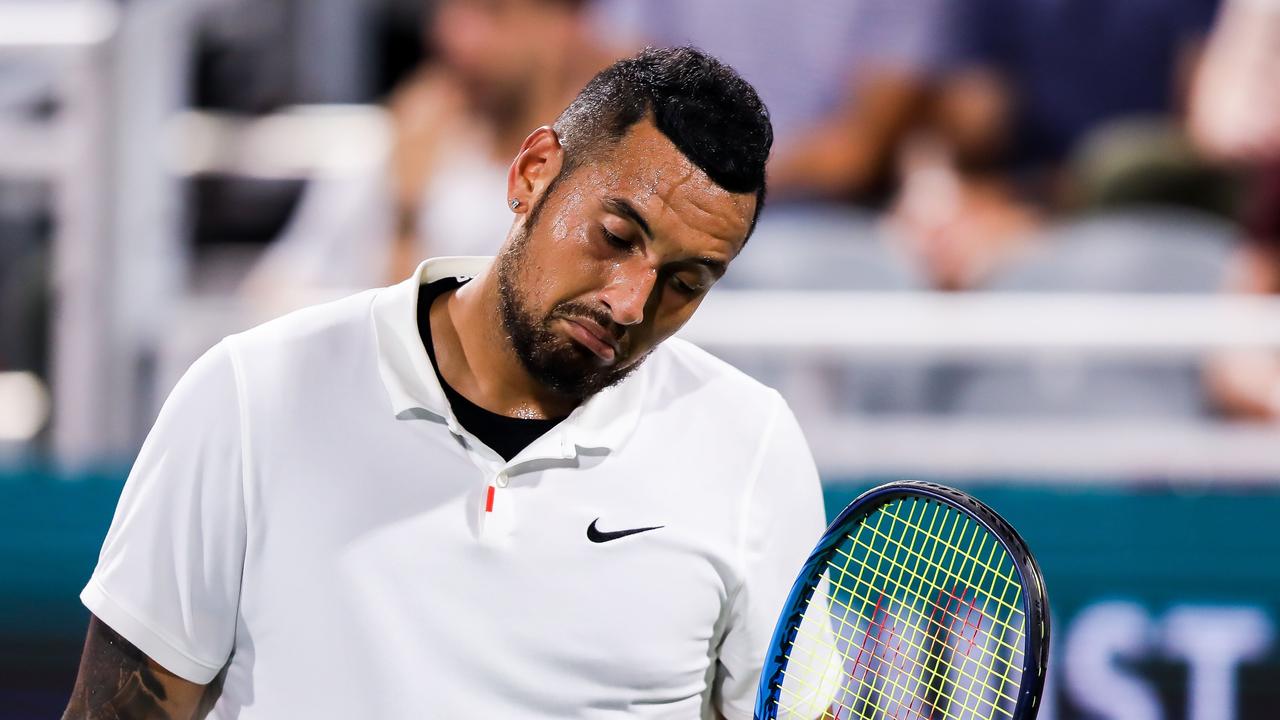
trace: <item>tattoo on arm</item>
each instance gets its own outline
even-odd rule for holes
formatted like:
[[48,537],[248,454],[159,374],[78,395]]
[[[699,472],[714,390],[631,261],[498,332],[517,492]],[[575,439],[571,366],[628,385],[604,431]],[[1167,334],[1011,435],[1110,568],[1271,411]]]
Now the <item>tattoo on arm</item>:
[[78,675],[71,699],[63,720],[191,720],[208,709],[201,701],[206,694],[206,687],[192,683],[169,672],[146,656],[142,651],[99,620],[92,617]]

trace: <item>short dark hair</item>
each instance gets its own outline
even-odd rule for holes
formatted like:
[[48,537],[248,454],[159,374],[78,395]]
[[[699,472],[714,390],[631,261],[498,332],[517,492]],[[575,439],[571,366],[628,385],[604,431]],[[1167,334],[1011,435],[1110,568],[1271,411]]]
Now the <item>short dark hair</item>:
[[559,178],[565,176],[620,139],[628,129],[644,118],[651,118],[657,129],[685,156],[719,186],[732,193],[755,192],[757,202],[748,237],[764,204],[766,191],[765,166],[774,137],[768,111],[753,87],[729,66],[695,47],[647,48],[635,56],[618,61],[595,76],[561,114],[553,125],[566,155]]

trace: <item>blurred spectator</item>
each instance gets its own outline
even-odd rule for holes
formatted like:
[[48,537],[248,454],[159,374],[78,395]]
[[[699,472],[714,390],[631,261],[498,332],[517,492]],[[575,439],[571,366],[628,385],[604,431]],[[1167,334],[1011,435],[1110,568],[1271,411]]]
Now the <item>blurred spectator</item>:
[[1179,112],[1182,92],[1198,50],[1212,23],[1217,0],[1131,0],[1121,3],[1104,0],[973,0],[952,5],[952,69],[941,96],[942,123],[962,168],[1026,175],[1035,180],[1059,166],[1086,136],[1112,120],[1142,116],[1170,116]]
[[770,0],[604,0],[601,13],[607,23],[636,33],[634,40],[661,45],[694,44],[721,58],[754,84],[770,111],[776,139],[770,166],[770,193],[773,198],[854,199],[873,202],[885,191],[895,148],[924,100],[927,77],[940,52],[943,0],[818,0],[798,6]]
[[[1167,129],[1181,106],[1180,90],[1215,10],[1215,0],[1070,0],[976,0],[950,4],[948,67],[940,81],[933,113],[936,136],[908,156],[903,191],[895,208],[896,224],[939,288],[956,289],[977,285],[1033,237],[1045,212],[1060,208],[1064,197],[1106,195],[1106,191],[1064,191],[1064,170],[1071,156],[1088,139],[1120,120],[1149,117],[1163,118],[1159,131],[1139,133],[1139,142],[1152,144],[1134,163],[1166,152]],[[1149,185],[1128,197],[1156,201],[1162,189]],[[1088,174],[1101,184],[1117,176]],[[1133,147],[1133,133],[1128,134],[1125,146]]]
[[977,287],[1024,250],[1040,226],[1041,214],[1033,205],[1015,200],[1013,185],[1004,179],[965,177],[950,163],[948,149],[933,137],[919,137],[912,140],[902,159],[902,184],[886,224],[888,234],[912,259],[929,286],[937,290],[956,291]]
[[[1280,295],[1280,89],[1276,79],[1280,74],[1280,3],[1275,0],[1228,0],[1210,39],[1201,65],[1197,70],[1190,112],[1192,134],[1202,150],[1217,160],[1254,169],[1256,181],[1244,217],[1245,238],[1236,258],[1234,271],[1228,281],[1227,291],[1249,294]],[[1280,353],[1235,351],[1212,358],[1206,372],[1207,385],[1223,411],[1236,417],[1280,421]]]
[[[1263,174],[1254,189],[1246,222],[1246,240],[1239,251],[1227,284],[1227,291],[1248,294],[1280,295],[1280,162]],[[1280,421],[1280,352],[1260,350],[1256,351],[1236,350],[1212,358],[1206,369],[1207,385],[1221,410],[1229,415],[1242,418]]]
[[1190,128],[1201,150],[1216,158],[1236,162],[1255,162],[1259,158],[1280,158],[1280,93],[1277,89],[1277,79],[1280,75],[1280,0],[1227,0],[1196,74],[1190,111]]
[[[617,57],[593,39],[584,12],[587,0],[439,0],[431,32],[439,62],[423,67],[395,92],[390,102],[396,142],[393,148],[393,179],[399,224],[395,278],[406,274],[428,254],[490,254],[505,238],[508,222],[504,213],[491,213],[485,208],[505,201],[507,167],[531,129],[552,122],[586,82]],[[476,224],[476,217],[497,217],[499,226],[487,227]]]
[[535,127],[552,122],[581,86],[619,55],[603,48],[591,35],[585,11],[587,0],[437,0],[425,31],[433,56],[397,87],[388,103],[392,139],[390,156],[363,176],[320,177],[309,186],[292,221],[250,278],[250,291],[277,293],[283,288],[316,285],[365,286],[401,278],[427,255],[490,254],[503,242],[510,221],[488,208],[504,202],[507,167],[524,138]]

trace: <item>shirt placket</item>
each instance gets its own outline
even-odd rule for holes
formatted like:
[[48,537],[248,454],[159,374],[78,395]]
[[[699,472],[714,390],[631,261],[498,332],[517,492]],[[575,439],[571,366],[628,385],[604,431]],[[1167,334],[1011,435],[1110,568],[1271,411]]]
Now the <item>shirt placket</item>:
[[510,469],[504,465],[487,474],[487,481],[480,506],[479,531],[480,541],[485,544],[500,544],[508,540],[514,530],[517,495],[509,490],[510,480]]
[[470,448],[473,460],[482,471],[484,484],[478,505],[479,520],[478,524],[480,541],[485,544],[503,544],[512,536],[517,524],[520,499],[532,489],[524,488],[522,493],[511,487],[513,480],[518,481],[523,472],[533,472],[522,467],[534,461],[564,459],[573,456],[572,444],[562,428],[536,441],[510,461],[505,461],[490,449],[480,446]]

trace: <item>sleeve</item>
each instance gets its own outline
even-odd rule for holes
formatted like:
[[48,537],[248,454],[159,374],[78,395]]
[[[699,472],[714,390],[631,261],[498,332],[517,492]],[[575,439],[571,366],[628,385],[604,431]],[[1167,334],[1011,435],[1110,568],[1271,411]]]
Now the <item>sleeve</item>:
[[92,613],[166,669],[194,683],[206,684],[215,677],[229,657],[236,625],[246,532],[242,487],[242,439],[238,382],[225,339],[194,363],[167,399],[128,477],[92,577],[81,594],[82,601]]
[[821,488],[815,463],[794,415],[778,395],[775,410],[758,455],[756,478],[743,507],[740,560],[743,571],[742,582],[732,599],[725,633],[721,641],[713,697],[720,712],[729,720],[752,718],[760,673],[779,614],[799,570],[824,530],[825,518]]

